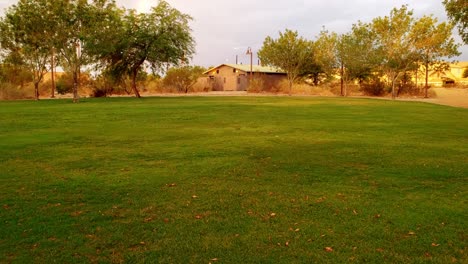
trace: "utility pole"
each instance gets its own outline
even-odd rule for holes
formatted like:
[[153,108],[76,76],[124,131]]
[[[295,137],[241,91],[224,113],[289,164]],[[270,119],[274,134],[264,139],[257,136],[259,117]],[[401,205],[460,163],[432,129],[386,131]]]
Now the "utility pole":
[[249,47],[247,50],[246,54],[249,55],[250,55],[250,75],[249,79],[252,79],[253,71],[253,53],[251,48]]

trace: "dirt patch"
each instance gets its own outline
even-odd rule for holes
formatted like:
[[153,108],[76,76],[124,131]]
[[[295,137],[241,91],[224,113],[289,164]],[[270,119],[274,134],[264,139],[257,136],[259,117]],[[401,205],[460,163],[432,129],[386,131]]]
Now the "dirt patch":
[[453,106],[459,107],[468,108],[468,89],[454,88],[434,88],[435,94],[436,92],[437,97],[433,99],[434,103]]

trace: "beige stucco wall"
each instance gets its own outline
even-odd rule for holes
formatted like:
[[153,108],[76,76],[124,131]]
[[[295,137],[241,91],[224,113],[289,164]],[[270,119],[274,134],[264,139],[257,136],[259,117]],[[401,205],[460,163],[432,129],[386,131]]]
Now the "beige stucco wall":
[[[210,72],[209,75],[211,79],[213,87],[213,90],[222,91],[229,91],[244,90],[247,88],[246,85],[241,85],[244,83],[242,79],[245,78],[246,74],[245,72],[226,66],[222,66]],[[241,83],[239,84],[238,78],[241,78]]]

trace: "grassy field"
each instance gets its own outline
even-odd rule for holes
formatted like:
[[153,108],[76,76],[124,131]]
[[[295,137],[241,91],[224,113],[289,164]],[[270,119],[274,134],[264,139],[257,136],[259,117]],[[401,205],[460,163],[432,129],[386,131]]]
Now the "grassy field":
[[85,263],[89,262],[166,263],[337,263],[349,262],[424,263],[468,263],[467,240],[468,110],[422,103],[340,98],[260,97],[194,97],[190,98],[133,98],[87,99],[78,104],[63,100],[0,102],[0,262],[34,263]]

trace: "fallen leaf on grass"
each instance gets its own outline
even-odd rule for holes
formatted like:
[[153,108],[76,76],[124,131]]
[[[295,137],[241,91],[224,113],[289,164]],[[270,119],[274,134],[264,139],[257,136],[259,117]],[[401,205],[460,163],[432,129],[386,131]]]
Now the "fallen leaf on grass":
[[301,230],[298,228],[293,231],[298,232]]
[[353,210],[353,214],[355,215],[359,215],[358,214],[356,210]]
[[5,204],[4,206],[3,204],[3,208],[6,210],[8,210],[9,209],[9,205]]
[[150,222],[154,220],[153,217],[147,217],[149,218],[145,218],[144,221],[146,223]]
[[381,252],[385,251],[381,248],[377,248],[376,251],[381,253]]
[[412,231],[408,232],[408,235],[416,235],[416,233]]
[[210,260],[212,261],[218,261],[218,258],[214,258],[212,259]]
[[197,215],[196,214],[195,219],[201,219],[204,218],[200,215]]
[[326,197],[319,197],[321,198],[316,199],[316,203],[321,203],[325,201],[326,199]]
[[289,241],[287,241],[286,243],[285,241],[285,246],[288,247],[289,245]]
[[167,187],[175,187],[178,185],[176,183],[172,183],[170,184],[166,184]]
[[70,214],[70,215],[74,217],[81,216],[79,215],[83,214],[83,211],[77,211]]
[[432,243],[431,245],[432,247],[436,247],[440,246],[440,244]]
[[331,247],[325,247],[324,251],[325,250],[327,252],[333,252],[333,248]]
[[197,195],[193,195],[192,198],[195,199],[199,197]]
[[272,217],[276,217],[276,213],[272,213],[271,212],[270,217],[274,218]]
[[382,215],[378,214],[373,217],[375,218],[380,218],[381,216]]

